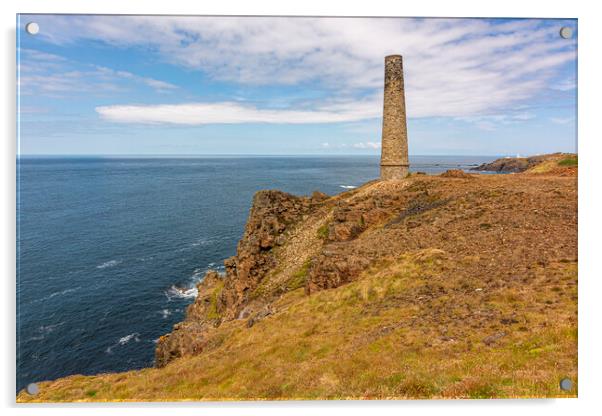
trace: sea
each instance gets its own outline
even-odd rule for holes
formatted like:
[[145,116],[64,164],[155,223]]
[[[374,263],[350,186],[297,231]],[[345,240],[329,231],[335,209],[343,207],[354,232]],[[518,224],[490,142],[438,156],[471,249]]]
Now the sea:
[[[261,189],[276,189],[299,195],[308,195],[317,190],[333,195],[351,189],[379,176],[378,156],[347,156],[325,157],[295,156],[67,157],[23,157],[17,159],[17,391],[31,383],[70,375],[116,372],[152,366],[157,339],[183,318],[186,306],[197,296],[195,286],[209,269],[223,270],[223,260],[235,254],[237,242],[242,235],[253,194]],[[434,174],[453,168],[465,169],[497,159],[493,156],[413,156],[410,160],[412,170]]]

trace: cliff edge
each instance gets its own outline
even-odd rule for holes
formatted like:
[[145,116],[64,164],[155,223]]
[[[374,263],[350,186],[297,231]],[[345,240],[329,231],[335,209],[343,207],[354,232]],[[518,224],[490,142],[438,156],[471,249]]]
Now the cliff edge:
[[504,173],[536,172],[534,173],[553,172],[558,174],[569,175],[576,174],[577,164],[578,164],[577,155],[570,153],[554,153],[527,157],[510,157],[500,158],[490,163],[486,163],[470,169],[476,171],[484,171]]
[[258,399],[485,397],[539,397],[576,396],[576,391],[561,393],[557,383],[563,376],[577,381],[577,207],[576,168],[557,170],[559,158],[551,168],[538,163],[517,175],[479,175],[453,171],[440,176],[413,175],[404,180],[370,182],[359,188],[331,197],[317,192],[307,198],[276,191],[259,191],[254,198],[245,230],[235,256],[225,261],[226,276],[209,271],[198,287],[199,295],[187,309],[186,318],[158,341],[156,352],[156,368],[93,376],[73,376],[41,384],[37,397],[21,392],[17,401],[130,401]]

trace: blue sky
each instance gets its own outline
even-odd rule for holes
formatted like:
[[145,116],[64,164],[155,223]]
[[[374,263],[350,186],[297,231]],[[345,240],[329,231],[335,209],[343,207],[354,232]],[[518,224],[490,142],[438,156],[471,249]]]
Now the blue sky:
[[[577,20],[500,19],[312,18],[266,18],[137,16],[21,15],[18,24],[18,75],[20,119],[20,154],[137,154],[171,155],[176,154],[380,154],[380,141],[384,55],[403,54],[410,154],[437,155],[526,155],[559,151],[576,152],[576,106]],[[30,20],[38,23],[41,31],[33,37],[23,30]],[[573,39],[561,39],[558,31],[563,25],[574,28]]]

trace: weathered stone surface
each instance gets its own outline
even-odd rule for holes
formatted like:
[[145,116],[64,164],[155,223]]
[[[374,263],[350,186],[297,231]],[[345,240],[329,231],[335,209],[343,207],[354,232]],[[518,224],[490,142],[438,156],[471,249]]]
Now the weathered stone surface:
[[471,179],[472,177],[471,175],[464,172],[463,170],[459,169],[450,169],[452,170],[448,170],[440,175],[442,177],[450,178],[454,178]]
[[334,250],[328,251],[323,251],[313,262],[311,266],[309,276],[306,285],[306,293],[310,294],[319,290],[335,288],[354,280],[370,263],[369,259],[358,254],[346,252],[346,250]]
[[326,194],[319,191],[314,191],[311,196],[310,198],[312,203],[319,203],[324,201],[328,199],[329,197],[330,196]]
[[268,190],[257,192],[254,197],[244,233],[237,247],[237,255],[225,260],[225,276],[221,276],[214,271],[209,271],[198,286],[198,295],[194,302],[188,307],[185,320],[175,326],[172,332],[160,338],[157,345],[155,355],[155,365],[161,367],[176,358],[201,352],[206,346],[206,335],[226,320],[241,319],[251,316],[254,322],[268,316],[263,308],[253,315],[258,306],[250,303],[250,295],[258,286],[266,275],[278,265],[272,249],[277,245],[282,243],[286,229],[302,218],[315,206],[321,204],[329,196],[315,191],[311,198],[299,197],[279,191]]
[[247,327],[249,328],[251,327],[266,317],[271,315],[275,312],[274,311],[270,306],[271,305],[266,305],[266,306],[247,320]]
[[383,119],[382,136],[381,163],[381,180],[402,179],[407,176],[409,164],[408,157],[408,146],[405,101],[402,57],[399,55],[393,55],[385,57],[385,73]]
[[289,226],[311,210],[311,198],[299,197],[279,191],[259,191],[254,197],[251,209],[243,236],[239,242],[236,256],[226,261],[226,276],[223,290],[219,299],[224,306],[223,319],[233,319],[237,317],[248,301],[250,293],[257,287],[267,272],[276,267],[276,260],[271,250]]
[[539,164],[548,160],[558,160],[567,157],[575,156],[574,154],[566,153],[554,153],[550,154],[539,155],[528,157],[507,157],[501,158],[489,163],[485,163],[470,169],[477,171],[484,171],[501,172],[516,173],[523,172]]
[[162,367],[174,359],[187,355],[197,354],[204,350],[206,343],[207,335],[222,322],[218,312],[224,307],[218,303],[217,295],[223,284],[223,279],[216,271],[208,271],[202,282],[197,285],[198,295],[194,303],[188,306],[186,313],[186,320],[174,325],[172,332],[159,338],[155,351],[155,366]]
[[502,338],[506,336],[506,332],[499,332],[494,334],[493,334],[483,339],[483,343],[489,346],[494,344]]

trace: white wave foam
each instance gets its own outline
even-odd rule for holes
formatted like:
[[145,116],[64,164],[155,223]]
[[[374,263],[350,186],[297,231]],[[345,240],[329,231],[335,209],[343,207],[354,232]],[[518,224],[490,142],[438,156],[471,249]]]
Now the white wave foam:
[[164,293],[170,302],[174,298],[187,299],[191,298],[195,298],[198,294],[198,290],[197,290],[196,286],[188,287],[180,287],[173,285]]
[[162,310],[161,311],[162,317],[165,319],[171,315],[173,313],[168,309],[164,309]]
[[208,270],[214,270],[223,275],[226,267],[222,264],[215,266],[216,263],[210,263],[204,268],[195,268],[189,279],[189,283],[182,286],[173,285],[167,290],[163,292],[167,298],[169,302],[173,299],[188,299],[195,298],[198,294],[197,286],[203,279]]
[[126,344],[133,340],[136,342],[140,342],[140,334],[136,332],[135,333],[129,334],[123,337],[119,338],[119,340],[114,344],[110,346],[105,350],[107,354],[112,354],[115,347],[121,346]]
[[188,244],[187,245],[176,250],[176,252],[182,252],[191,250],[199,246],[205,246],[210,244],[215,240],[209,239],[204,239],[202,238]]
[[43,340],[46,336],[47,335],[54,331],[57,327],[61,326],[65,323],[63,322],[56,323],[58,324],[43,325],[37,328],[37,335],[32,336],[28,340],[34,341],[38,341]]
[[44,339],[46,337],[43,335],[36,335],[38,336],[33,336],[29,338],[28,337],[28,341],[39,341]]
[[144,262],[152,260],[156,257],[152,255],[151,256],[141,257],[136,260],[138,260]]
[[124,345],[133,340],[136,342],[138,342],[140,341],[139,336],[140,334],[136,332],[123,337],[119,339],[118,343],[120,344],[118,345]]
[[49,333],[54,331],[54,329],[64,324],[64,322],[60,322],[56,324],[47,325],[43,325],[38,328],[39,331],[43,333]]
[[168,290],[164,292],[170,302],[173,298],[186,299],[195,298],[198,294],[198,290],[196,286],[199,282],[201,282],[208,268],[195,268],[190,278],[190,282],[184,286],[180,286],[172,285]]
[[340,185],[341,188],[348,189],[353,189],[357,188],[357,186],[349,185]]
[[49,295],[39,299],[37,299],[33,301],[34,303],[41,302],[51,299],[57,296],[60,296],[68,294],[76,291],[80,289],[81,287],[77,286],[79,287],[65,289],[61,291],[54,292]]
[[208,245],[214,242],[216,240],[212,239],[206,239],[203,238],[199,239],[190,245],[193,247]]
[[119,260],[112,260],[108,261],[96,266],[97,269],[102,269],[110,267],[113,267],[121,263],[123,261]]

